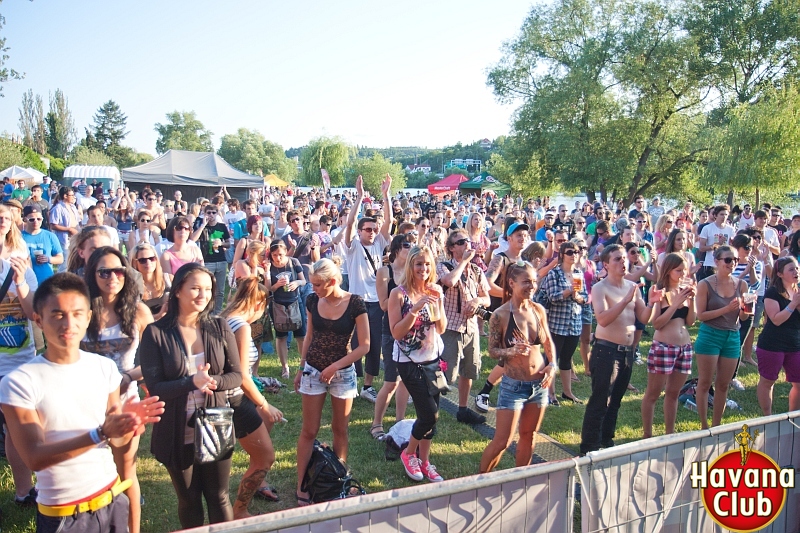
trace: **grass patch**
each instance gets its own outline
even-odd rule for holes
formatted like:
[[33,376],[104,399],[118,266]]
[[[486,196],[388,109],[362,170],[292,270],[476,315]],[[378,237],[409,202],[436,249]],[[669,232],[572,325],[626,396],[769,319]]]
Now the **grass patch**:
[[[354,402],[350,425],[349,463],[356,477],[369,493],[412,485],[405,475],[399,461],[391,462],[384,461],[384,444],[372,439],[369,434],[374,405],[358,397]],[[252,513],[267,513],[296,506],[294,495],[296,483],[295,450],[302,416],[300,396],[289,387],[267,399],[283,411],[289,423],[276,425],[272,435],[277,458],[267,480],[278,489],[281,501],[275,504],[255,499],[250,508]],[[176,498],[167,472],[149,453],[149,430],[142,438],[139,454],[138,472],[145,503],[142,512],[142,532],[165,532],[179,529]],[[456,422],[450,414],[441,411],[437,435],[434,441],[431,458],[441,474],[447,479],[475,474],[487,441],[468,426]],[[565,402],[561,407],[547,409],[542,430],[577,455],[585,407]],[[615,441],[619,444],[641,439],[641,402],[647,379],[646,365],[635,365],[631,381],[642,393],[627,393],[620,410]],[[14,492],[10,468],[5,460],[0,460],[0,508],[4,517],[2,526],[3,532],[34,532],[34,510],[19,509],[13,502]],[[729,391],[729,397],[739,403],[743,411],[726,411],[723,423],[761,416],[755,392],[758,375],[754,367],[742,366],[738,378],[748,387],[745,392]],[[238,446],[234,458],[230,487],[233,496],[249,459]],[[676,431],[700,430],[697,414],[679,406]],[[573,359],[581,381],[573,384],[573,393],[584,400],[588,398],[591,388],[577,353]],[[782,376],[774,391],[774,413],[787,412],[789,387]],[[261,364],[261,375],[278,377],[282,369],[275,354],[264,355]],[[473,385],[473,394],[479,390],[495,362],[486,355],[486,342],[482,338],[483,360],[482,379]],[[324,412],[318,440],[332,443],[328,403]],[[654,435],[664,434],[662,400],[655,407]],[[513,468],[514,458],[507,452],[500,463],[499,469]],[[384,421],[387,431],[394,421],[394,406],[392,401]],[[290,364],[295,370],[300,360],[295,349],[290,354]],[[649,347],[649,338],[645,337],[640,351],[645,355]],[[491,404],[495,405],[498,391],[496,387],[491,396]],[[406,416],[414,417],[414,409],[409,405]],[[375,386],[380,388],[381,382],[376,379]],[[693,375],[698,375],[694,364]]]

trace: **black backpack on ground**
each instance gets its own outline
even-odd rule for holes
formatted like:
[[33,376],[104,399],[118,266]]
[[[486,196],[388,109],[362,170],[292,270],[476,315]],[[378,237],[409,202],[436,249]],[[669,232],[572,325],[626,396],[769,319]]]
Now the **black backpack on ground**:
[[337,457],[333,450],[327,445],[315,440],[311,457],[300,489],[309,494],[309,498],[313,503],[317,503],[366,494],[359,482],[353,478],[349,467]]

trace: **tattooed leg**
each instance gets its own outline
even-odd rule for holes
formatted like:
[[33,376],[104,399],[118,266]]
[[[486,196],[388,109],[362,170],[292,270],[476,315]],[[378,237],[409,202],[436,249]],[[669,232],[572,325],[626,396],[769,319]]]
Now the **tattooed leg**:
[[251,472],[249,468],[241,480],[237,493],[237,496],[233,506],[234,514],[234,518],[238,519],[250,516],[247,509],[256,491],[264,480],[267,474],[267,469],[256,469]]

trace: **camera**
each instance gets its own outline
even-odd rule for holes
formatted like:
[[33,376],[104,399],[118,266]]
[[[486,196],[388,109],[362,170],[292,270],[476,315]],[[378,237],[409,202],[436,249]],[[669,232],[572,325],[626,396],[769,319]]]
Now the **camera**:
[[476,316],[480,318],[485,321],[486,321],[490,320],[492,313],[493,312],[481,306],[478,306],[475,311],[474,316]]

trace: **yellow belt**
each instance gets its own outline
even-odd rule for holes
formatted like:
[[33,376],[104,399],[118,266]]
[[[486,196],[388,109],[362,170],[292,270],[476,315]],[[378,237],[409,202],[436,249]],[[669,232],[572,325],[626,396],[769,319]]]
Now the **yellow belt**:
[[115,497],[129,488],[132,484],[131,480],[119,481],[110,489],[88,501],[73,505],[55,506],[49,506],[39,503],[37,504],[39,512],[45,516],[54,517],[62,517],[71,516],[89,511],[94,512],[107,506],[111,503]]

